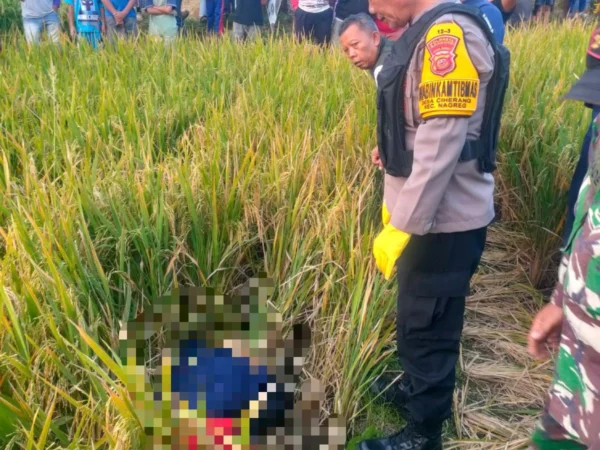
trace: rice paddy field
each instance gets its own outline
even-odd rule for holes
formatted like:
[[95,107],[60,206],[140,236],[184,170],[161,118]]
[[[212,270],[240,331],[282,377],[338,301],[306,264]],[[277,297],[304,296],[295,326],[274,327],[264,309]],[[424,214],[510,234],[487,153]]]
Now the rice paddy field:
[[[60,48],[45,45],[28,49],[20,33],[18,4],[0,2],[0,186],[0,447],[10,449],[139,449],[142,432],[119,376],[118,337],[120,325],[176,285],[201,285],[232,293],[251,275],[265,271],[277,284],[273,299],[288,324],[305,321],[311,325],[314,340],[304,375],[320,378],[328,390],[323,417],[335,412],[347,418],[350,438],[386,433],[400,426],[402,418],[368,394],[370,383],[384,370],[397,370],[394,358],[395,285],[378,275],[370,249],[380,225],[381,174],[371,166],[369,154],[376,142],[373,80],[350,66],[341,53],[296,44],[288,37],[271,37],[246,45],[187,36],[169,50],[145,39],[92,53],[65,41]],[[552,286],[569,182],[589,116],[582,105],[560,99],[584,68],[584,51],[592,26],[581,21],[510,30],[507,43],[513,54],[511,83],[503,120],[496,194],[500,220],[494,225],[468,307],[453,419],[445,431],[446,449],[522,449],[540,413],[553,362],[535,362],[525,353],[526,334],[532,318]]]

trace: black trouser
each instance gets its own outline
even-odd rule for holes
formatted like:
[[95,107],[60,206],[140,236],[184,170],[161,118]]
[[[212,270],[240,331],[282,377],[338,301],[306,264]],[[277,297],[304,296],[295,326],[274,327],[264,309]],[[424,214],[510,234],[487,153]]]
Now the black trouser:
[[329,44],[331,39],[333,18],[333,9],[330,8],[325,11],[318,13],[310,13],[297,8],[294,14],[294,28],[296,36],[299,40],[306,38],[310,38],[315,44]]
[[418,424],[435,429],[450,416],[455,380],[455,367],[458,359],[465,306],[465,297],[469,295],[470,281],[479,264],[486,237],[486,228],[458,233],[430,234],[423,236],[413,235],[398,262],[397,342],[398,356],[410,386],[407,407],[412,419]]

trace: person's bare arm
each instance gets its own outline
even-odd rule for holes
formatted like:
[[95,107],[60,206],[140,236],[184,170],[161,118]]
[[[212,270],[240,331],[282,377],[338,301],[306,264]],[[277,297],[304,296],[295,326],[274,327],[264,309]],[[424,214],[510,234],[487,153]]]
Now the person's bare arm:
[[146,12],[151,15],[167,15],[172,13],[173,7],[171,6],[153,6],[146,9]]
[[102,35],[106,35],[107,27],[105,15],[105,8],[101,7],[100,9],[101,21],[101,33]]
[[71,37],[74,38],[76,37],[76,30],[74,20],[74,8],[72,4],[68,4],[68,20],[70,31]]

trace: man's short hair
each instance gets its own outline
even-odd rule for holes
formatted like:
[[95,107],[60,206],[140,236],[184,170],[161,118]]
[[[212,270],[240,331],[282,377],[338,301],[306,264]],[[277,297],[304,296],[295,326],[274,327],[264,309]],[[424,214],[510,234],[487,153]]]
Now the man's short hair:
[[350,26],[356,25],[365,32],[370,33],[379,31],[375,22],[371,17],[371,16],[365,13],[361,13],[357,14],[351,15],[345,19],[342,23],[340,27],[339,36],[341,37]]

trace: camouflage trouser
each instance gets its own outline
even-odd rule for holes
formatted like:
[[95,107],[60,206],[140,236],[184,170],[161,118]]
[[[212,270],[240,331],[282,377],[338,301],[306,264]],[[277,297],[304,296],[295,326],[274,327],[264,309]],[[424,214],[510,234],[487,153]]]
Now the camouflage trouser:
[[532,437],[530,450],[584,450],[588,448],[578,441],[575,437],[571,435],[557,422],[552,418],[548,412],[545,412],[541,419],[539,424]]

